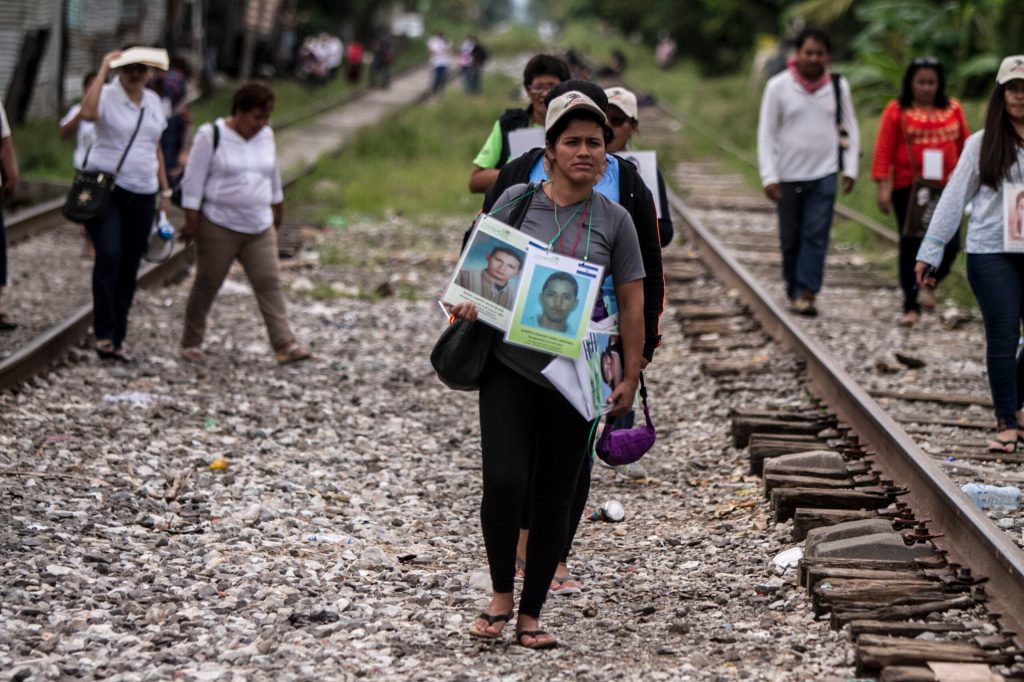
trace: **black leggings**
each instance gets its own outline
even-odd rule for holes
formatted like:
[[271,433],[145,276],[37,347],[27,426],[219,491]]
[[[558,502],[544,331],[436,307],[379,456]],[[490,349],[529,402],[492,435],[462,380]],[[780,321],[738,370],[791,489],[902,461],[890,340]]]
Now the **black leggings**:
[[[561,562],[567,563],[578,528],[583,516],[589,496],[593,464],[592,449],[592,442],[588,440],[584,463],[580,470],[580,474],[570,509],[570,529],[564,550],[561,556]],[[617,428],[632,429],[635,419],[635,412],[631,411],[620,417],[610,417],[606,418],[607,423],[612,424]],[[530,510],[532,504],[528,493],[522,507],[520,524],[521,530],[528,531],[530,527]]]
[[[920,312],[915,272],[916,256],[923,239],[914,237],[905,237],[901,234],[899,242],[899,278],[904,297],[903,304],[903,312],[915,311]],[[945,247],[943,258],[935,274],[937,281],[941,282],[949,273],[960,247],[959,231]],[[910,193],[910,187],[893,189],[891,198],[897,225],[897,229],[901,231],[906,215]]]
[[522,508],[528,489],[532,493],[531,528],[528,542],[526,575],[519,606],[519,614],[538,617],[569,535],[571,504],[586,452],[591,425],[556,391],[531,382],[492,357],[480,381],[480,416],[483,459],[483,495],[481,505],[481,522],[494,592],[509,593],[514,589],[515,558]]

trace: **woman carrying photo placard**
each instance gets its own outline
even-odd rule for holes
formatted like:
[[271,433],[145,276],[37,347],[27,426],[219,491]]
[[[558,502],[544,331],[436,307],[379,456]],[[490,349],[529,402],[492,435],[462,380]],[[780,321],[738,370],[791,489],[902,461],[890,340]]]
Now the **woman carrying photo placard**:
[[[531,498],[533,526],[529,536],[526,571],[515,630],[517,644],[534,649],[556,646],[555,638],[540,629],[539,617],[569,534],[571,500],[589,447],[594,424],[584,419],[541,373],[554,356],[498,341],[480,379],[480,409],[483,481],[481,520],[493,588],[489,606],[473,621],[471,636],[496,639],[513,615],[515,566],[521,504]],[[643,263],[635,228],[626,210],[592,190],[604,171],[606,145],[612,136],[603,109],[580,91],[568,91],[550,102],[545,123],[545,158],[551,180],[534,192],[520,229],[534,240],[546,244],[549,252],[603,267],[605,274],[614,277],[619,309],[624,370],[622,379],[608,398],[612,414],[622,414],[630,409],[639,381],[644,340],[643,307]],[[510,187],[497,199],[495,217],[506,222],[528,187],[522,184]],[[474,303],[460,303],[449,308],[457,319],[476,320],[477,312]]]
[[983,317],[987,346],[986,351],[987,371],[997,422],[997,435],[988,445],[989,451],[1008,454],[1016,451],[1024,414],[1020,409],[1024,392],[1024,354],[1017,356],[1024,299],[1024,240],[1019,240],[1014,204],[1017,194],[1024,189],[1024,54],[1004,59],[997,74],[995,87],[989,100],[984,129],[970,136],[954,172],[939,202],[917,257],[916,280],[920,286],[936,286],[935,270],[941,262],[946,245],[957,233],[965,207],[971,203],[966,240],[967,274]]

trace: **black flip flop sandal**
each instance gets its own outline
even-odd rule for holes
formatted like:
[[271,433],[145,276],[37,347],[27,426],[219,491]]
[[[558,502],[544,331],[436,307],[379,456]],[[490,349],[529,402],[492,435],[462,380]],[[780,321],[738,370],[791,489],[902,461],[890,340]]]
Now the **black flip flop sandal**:
[[18,323],[13,320],[10,316],[5,313],[0,313],[0,331],[11,331],[18,328]]
[[996,437],[988,445],[988,450],[990,453],[1009,454],[1014,454],[1016,451],[1018,443],[1018,439],[1003,439]]
[[[550,635],[545,631],[538,629],[536,630],[521,630],[516,632],[515,636],[517,644],[525,648],[536,650],[555,648],[558,644],[557,640],[552,639],[548,641],[538,642],[536,640],[543,636]],[[529,637],[535,640],[533,644],[526,644],[522,641],[524,637]]]
[[[507,623],[513,616],[512,612],[505,614],[489,614],[485,612],[481,612],[477,618],[486,621],[488,626],[492,626],[498,622],[503,622]],[[485,639],[495,639],[500,637],[500,633],[495,633],[484,630],[477,630],[475,623],[469,628],[469,634],[474,637]]]

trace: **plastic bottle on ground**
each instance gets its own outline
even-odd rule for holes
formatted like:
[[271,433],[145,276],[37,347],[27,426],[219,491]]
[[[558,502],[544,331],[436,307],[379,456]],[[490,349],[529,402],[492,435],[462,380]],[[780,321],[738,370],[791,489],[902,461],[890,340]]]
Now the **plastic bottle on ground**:
[[1020,505],[1021,491],[1013,486],[997,486],[974,483],[969,483],[961,487],[962,492],[977,506],[982,509],[994,508],[1015,509]]
[[612,522],[618,522],[624,519],[625,513],[623,505],[616,500],[610,500],[603,505],[597,510],[592,513],[591,520],[598,520]]

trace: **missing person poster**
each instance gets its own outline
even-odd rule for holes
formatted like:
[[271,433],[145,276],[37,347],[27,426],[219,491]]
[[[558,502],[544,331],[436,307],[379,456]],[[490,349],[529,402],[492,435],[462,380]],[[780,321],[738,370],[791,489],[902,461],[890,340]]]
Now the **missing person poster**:
[[532,127],[522,128],[509,132],[508,137],[510,155],[509,156],[510,161],[515,159],[535,148],[543,148],[545,144],[543,127]]
[[453,304],[473,302],[477,307],[479,320],[502,331],[507,331],[510,325],[513,307],[522,277],[530,237],[520,231],[489,216],[481,214],[473,230],[442,298],[444,303]]
[[662,219],[660,193],[657,178],[657,168],[656,151],[645,151],[623,150],[617,154],[635,166],[639,172],[642,179],[652,193],[658,219]]
[[559,392],[574,406],[584,419],[590,421],[610,411],[608,398],[623,376],[623,354],[617,326],[617,318],[611,317],[599,322],[591,322],[583,344],[583,355],[575,360],[564,357],[556,357],[541,372]]
[[1017,184],[1006,182],[1003,186],[1003,213],[1004,235],[1004,252],[1024,252],[1024,184]]
[[582,352],[582,345],[599,291],[604,267],[568,257],[531,248],[527,254],[522,277],[524,284],[519,288],[513,309],[512,322],[505,336],[505,341],[540,351],[572,358],[579,358]]

